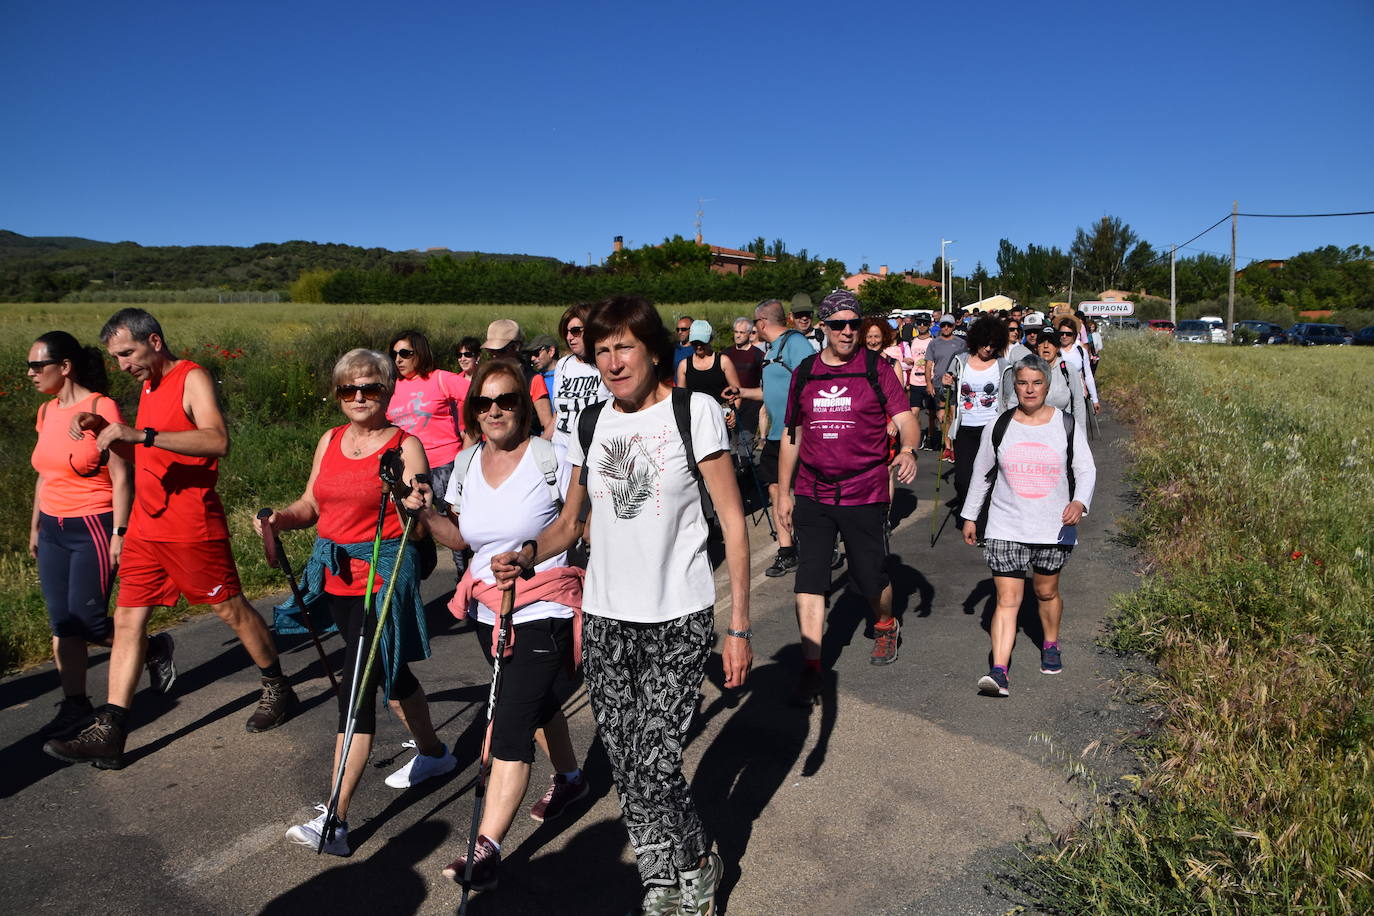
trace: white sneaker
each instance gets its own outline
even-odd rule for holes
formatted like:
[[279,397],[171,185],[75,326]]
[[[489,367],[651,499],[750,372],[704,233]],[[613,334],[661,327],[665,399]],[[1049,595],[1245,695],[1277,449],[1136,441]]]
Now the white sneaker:
[[[293,842],[315,849],[320,849],[320,838],[323,831],[327,809],[325,805],[319,803],[314,807],[321,812],[317,817],[308,822],[290,827],[286,833],[286,837]],[[333,840],[324,842],[323,852],[342,857],[347,857],[351,855],[347,839],[348,828],[346,822],[336,822]]]
[[[445,744],[441,745],[444,753],[437,758],[418,753],[406,764],[396,771],[386,777],[385,782],[389,787],[403,789],[415,786],[433,777],[446,774],[454,770],[458,763]],[[403,747],[416,748],[416,741],[404,742]]]

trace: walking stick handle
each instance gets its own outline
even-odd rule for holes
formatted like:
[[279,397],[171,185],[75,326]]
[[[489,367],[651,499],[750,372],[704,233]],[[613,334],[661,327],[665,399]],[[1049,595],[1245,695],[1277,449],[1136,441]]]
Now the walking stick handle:
[[266,561],[269,567],[274,569],[279,568],[279,562],[276,533],[269,520],[274,513],[271,508],[264,507],[258,511],[256,517],[260,521],[265,557]]

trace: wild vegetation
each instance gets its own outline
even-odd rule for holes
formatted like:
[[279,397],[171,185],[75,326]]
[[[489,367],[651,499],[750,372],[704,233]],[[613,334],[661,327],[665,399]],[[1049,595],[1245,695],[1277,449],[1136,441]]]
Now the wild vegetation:
[[[342,420],[329,392],[331,367],[338,356],[357,345],[385,349],[394,332],[417,327],[429,336],[443,367],[455,369],[454,346],[465,335],[481,336],[494,317],[514,317],[528,335],[555,333],[561,308],[507,305],[496,312],[485,306],[388,306],[347,308],[272,304],[204,305],[170,304],[153,308],[174,350],[205,366],[217,380],[232,439],[231,454],[221,462],[219,490],[229,514],[236,557],[245,587],[254,596],[283,588],[284,582],[262,559],[261,542],[252,534],[251,517],[260,506],[281,505],[297,497],[304,485],[314,442],[324,430]],[[99,328],[116,307],[90,304],[13,304],[0,307],[7,333],[0,345],[0,425],[8,432],[10,444],[0,451],[0,487],[12,496],[0,503],[0,654],[0,671],[43,660],[49,654],[48,629],[34,561],[28,556],[28,535],[35,475],[29,462],[36,435],[33,422],[41,399],[25,375],[25,358],[32,341],[47,330],[66,329],[83,341],[98,343]],[[718,328],[718,341],[728,341],[731,319],[748,311],[747,304],[694,303],[663,310],[669,320],[682,313],[709,320]],[[112,393],[131,422],[138,396],[132,379],[110,365]],[[300,558],[308,549],[308,536],[293,533],[287,545]],[[160,614],[155,623],[161,626],[186,612],[184,607]]]
[[1129,530],[1152,568],[1142,587],[1119,606],[1110,645],[1124,652],[1144,652],[1157,663],[1157,675],[1135,685],[1161,712],[1161,727],[1146,743],[1147,769],[1125,802],[1107,807],[1049,847],[1028,851],[1023,877],[1047,911],[1059,913],[1210,914],[1374,913],[1374,624],[1374,407],[1360,393],[1374,385],[1374,352],[1332,347],[1319,354],[1292,348],[1181,347],[1160,336],[1141,334],[1111,343],[1100,366],[1104,397],[1132,427],[1133,476],[1139,502]]

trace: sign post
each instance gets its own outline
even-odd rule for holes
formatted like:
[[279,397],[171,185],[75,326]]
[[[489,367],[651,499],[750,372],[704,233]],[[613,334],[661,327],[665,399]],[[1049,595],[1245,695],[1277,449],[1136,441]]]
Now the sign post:
[[1119,301],[1085,301],[1079,303],[1079,309],[1086,315],[1097,317],[1112,316],[1130,316],[1134,314],[1134,303],[1127,300]]

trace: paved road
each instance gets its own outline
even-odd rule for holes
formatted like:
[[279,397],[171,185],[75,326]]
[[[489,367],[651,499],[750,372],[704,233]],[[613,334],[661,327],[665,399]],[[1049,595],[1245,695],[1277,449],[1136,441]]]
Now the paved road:
[[[772,556],[765,527],[756,528],[753,591],[756,666],[745,689],[722,693],[718,657],[708,679],[688,756],[695,791],[728,865],[722,896],[728,913],[1001,914],[1012,908],[992,877],[1040,823],[1057,830],[1081,811],[1082,793],[1067,764],[1081,756],[1107,779],[1126,764],[1107,752],[1115,736],[1138,725],[1140,711],[1114,698],[1118,662],[1093,645],[1112,595],[1134,586],[1133,558],[1112,538],[1125,508],[1118,427],[1104,422],[1096,504],[1065,577],[1064,675],[1041,677],[1030,636],[1019,636],[1009,700],[977,697],[974,682],[986,669],[991,584],[979,553],[959,542],[951,521],[932,550],[929,514],[936,462],[926,453],[914,488],[898,488],[894,575],[904,635],[900,660],[888,669],[869,666],[864,603],[837,582],[823,651],[834,672],[823,706],[810,714],[785,706],[799,660],[789,583],[760,575]],[[458,889],[439,874],[465,843],[487,673],[471,630],[451,620],[438,593],[430,602],[435,657],[414,669],[430,695],[436,723],[463,765],[451,776],[402,793],[387,788],[380,777],[403,761],[400,723],[381,715],[373,770],[353,802],[351,859],[322,858],[282,840],[285,827],[308,818],[326,793],[335,711],[312,647],[294,642],[283,657],[305,705],[298,718],[270,734],[248,735],[242,727],[255,699],[256,674],[227,629],[215,619],[197,619],[176,628],[180,677],[174,697],[138,694],[125,771],[63,766],[43,755],[34,734],[60,697],[51,665],[0,682],[0,859],[6,863],[1,911],[214,914],[321,912],[451,913]],[[637,898],[636,875],[584,694],[568,685],[575,746],[584,750],[593,793],[569,818],[542,826],[522,816],[507,840],[501,888],[474,898],[473,914],[623,913]],[[105,672],[102,650],[91,673],[98,695]],[[543,790],[542,765],[526,804]],[[342,654],[337,637],[328,643],[336,666]],[[1033,606],[1022,616],[1032,634],[1036,626]],[[437,590],[443,568],[426,584]]]

